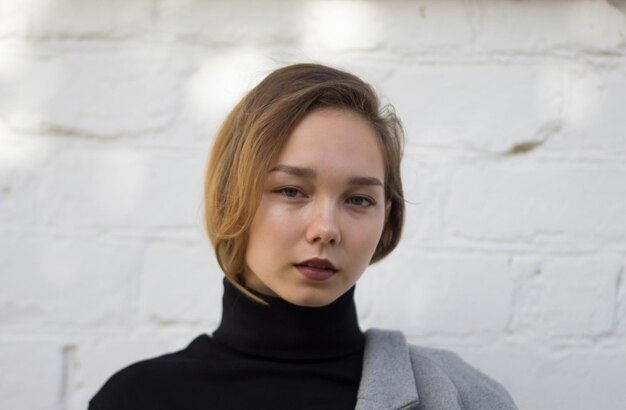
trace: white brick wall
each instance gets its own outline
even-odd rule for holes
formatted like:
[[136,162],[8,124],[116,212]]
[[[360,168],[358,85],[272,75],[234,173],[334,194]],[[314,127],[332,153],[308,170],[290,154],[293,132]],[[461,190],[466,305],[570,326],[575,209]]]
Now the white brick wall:
[[451,348],[505,385],[523,409],[622,409],[626,400],[626,125],[626,4],[623,0],[516,1],[496,0],[204,1],[0,0],[0,409],[80,409],[113,371],[133,361],[184,347],[196,334],[213,331],[220,318],[221,276],[201,226],[202,179],[211,139],[225,114],[245,91],[276,66],[299,61],[318,61],[349,69],[375,84],[403,117],[409,139],[403,171],[409,205],[404,240],[392,256],[369,269],[358,286],[357,299],[362,325],[402,329],[414,343]]

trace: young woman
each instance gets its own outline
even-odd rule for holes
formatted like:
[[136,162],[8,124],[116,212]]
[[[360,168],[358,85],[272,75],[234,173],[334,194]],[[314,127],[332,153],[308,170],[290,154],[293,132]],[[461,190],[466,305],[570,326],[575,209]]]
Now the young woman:
[[226,119],[214,143],[206,177],[206,221],[208,233],[225,276],[222,322],[212,335],[200,335],[184,350],[134,364],[115,374],[90,402],[90,410],[164,409],[514,409],[514,403],[502,387],[449,352],[408,345],[400,332],[376,330],[360,331],[353,297],[355,284],[368,265],[383,258],[396,247],[402,230],[404,203],[400,172],[403,138],[400,122],[391,111],[382,109],[373,88],[349,73],[316,64],[297,64],[274,71],[243,98]]

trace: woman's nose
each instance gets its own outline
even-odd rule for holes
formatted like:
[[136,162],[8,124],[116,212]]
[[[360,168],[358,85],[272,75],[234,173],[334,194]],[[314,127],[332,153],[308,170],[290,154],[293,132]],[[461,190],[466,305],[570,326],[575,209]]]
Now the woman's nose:
[[341,235],[338,220],[337,210],[336,207],[329,203],[320,203],[315,205],[312,210],[306,234],[307,240],[311,243],[317,243],[335,245],[341,241]]

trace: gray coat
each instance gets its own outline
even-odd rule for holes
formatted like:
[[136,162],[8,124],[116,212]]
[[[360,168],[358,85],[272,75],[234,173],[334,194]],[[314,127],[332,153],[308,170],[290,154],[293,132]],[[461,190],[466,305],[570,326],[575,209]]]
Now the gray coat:
[[370,329],[365,333],[366,337],[362,375],[358,393],[356,410],[434,409],[495,410],[517,409],[512,399],[503,387],[466,363],[452,352],[408,345],[401,332]]

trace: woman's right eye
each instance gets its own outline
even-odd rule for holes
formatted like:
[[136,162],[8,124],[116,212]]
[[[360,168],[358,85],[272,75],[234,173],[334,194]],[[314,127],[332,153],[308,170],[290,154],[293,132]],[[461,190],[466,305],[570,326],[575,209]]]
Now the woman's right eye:
[[291,187],[286,187],[278,190],[275,192],[279,193],[288,198],[299,198],[304,196],[303,193],[299,190],[295,188]]

